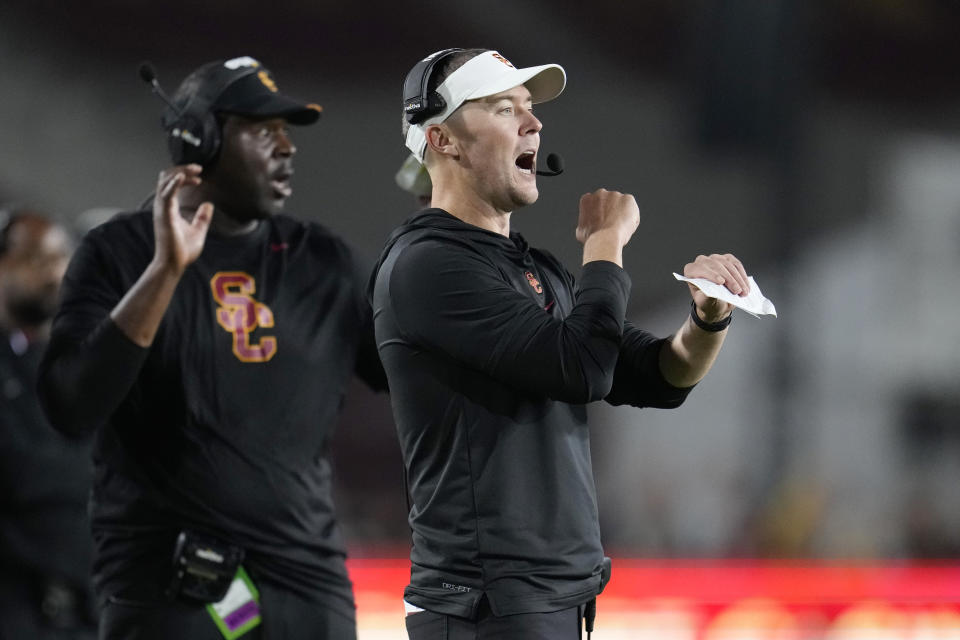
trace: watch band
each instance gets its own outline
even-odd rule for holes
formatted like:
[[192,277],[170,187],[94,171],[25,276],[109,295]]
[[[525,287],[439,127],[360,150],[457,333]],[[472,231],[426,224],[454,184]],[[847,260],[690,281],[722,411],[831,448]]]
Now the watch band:
[[732,311],[725,319],[712,323],[707,323],[700,318],[697,312],[696,302],[691,301],[691,317],[695,325],[701,329],[708,332],[718,332],[727,328],[730,324],[732,320]]

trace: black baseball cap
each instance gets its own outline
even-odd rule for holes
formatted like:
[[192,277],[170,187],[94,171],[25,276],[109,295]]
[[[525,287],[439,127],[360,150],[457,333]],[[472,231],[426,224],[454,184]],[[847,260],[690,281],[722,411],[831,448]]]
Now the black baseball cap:
[[323,111],[319,104],[303,102],[280,92],[269,71],[257,60],[247,55],[207,65],[200,70],[199,84],[213,85],[216,92],[216,85],[225,86],[210,104],[210,111],[228,113],[256,118],[282,117],[292,124],[303,125],[315,123]]

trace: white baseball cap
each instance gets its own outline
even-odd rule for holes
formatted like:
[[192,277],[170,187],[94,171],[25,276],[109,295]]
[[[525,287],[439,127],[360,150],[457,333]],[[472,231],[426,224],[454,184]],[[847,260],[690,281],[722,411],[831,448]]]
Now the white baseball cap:
[[443,122],[466,101],[487,97],[523,84],[529,90],[534,104],[548,101],[557,97],[564,90],[566,79],[565,71],[560,65],[550,64],[517,69],[503,56],[496,51],[490,50],[475,56],[449,75],[436,89],[446,103],[445,109],[440,113],[420,123],[410,125],[406,137],[406,146],[422,164],[426,147],[425,129],[429,126]]

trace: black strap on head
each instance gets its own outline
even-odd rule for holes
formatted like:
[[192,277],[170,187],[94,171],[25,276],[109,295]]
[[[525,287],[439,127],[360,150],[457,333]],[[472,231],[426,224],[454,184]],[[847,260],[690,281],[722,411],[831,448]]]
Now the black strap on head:
[[428,90],[430,80],[434,70],[439,63],[452,55],[465,50],[461,48],[450,48],[433,53],[417,63],[408,73],[404,82],[403,94],[404,100],[404,112],[408,123],[417,124],[440,112],[446,107],[446,103],[437,92]]

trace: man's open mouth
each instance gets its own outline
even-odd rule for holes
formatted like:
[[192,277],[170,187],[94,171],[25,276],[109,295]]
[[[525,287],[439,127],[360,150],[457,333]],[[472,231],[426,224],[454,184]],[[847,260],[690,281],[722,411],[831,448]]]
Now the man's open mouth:
[[516,158],[515,163],[522,173],[529,174],[533,174],[535,167],[535,151],[525,151]]
[[274,175],[271,180],[270,183],[273,189],[275,197],[282,198],[288,198],[292,193],[292,188],[290,182],[292,172],[282,172]]

